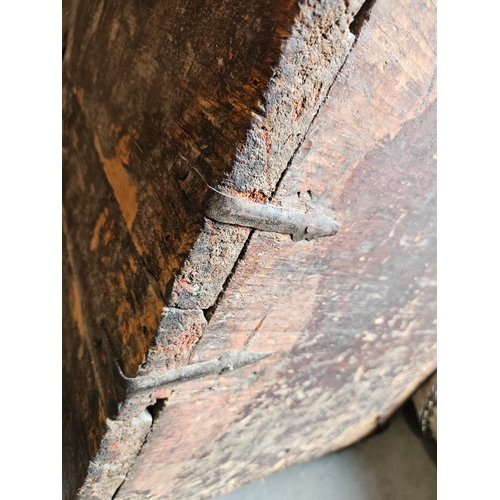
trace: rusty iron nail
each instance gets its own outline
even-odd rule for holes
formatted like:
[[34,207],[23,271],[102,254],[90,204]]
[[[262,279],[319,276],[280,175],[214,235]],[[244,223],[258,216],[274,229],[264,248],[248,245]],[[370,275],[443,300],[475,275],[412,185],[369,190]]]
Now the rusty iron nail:
[[204,205],[204,215],[212,220],[223,223],[243,226],[274,233],[291,234],[293,241],[307,240],[334,235],[338,232],[339,226],[333,215],[326,210],[318,211],[311,208],[306,212],[285,208],[269,203],[259,203],[243,198],[232,196],[222,193],[209,185],[199,171],[193,167],[193,169],[203,181],[210,191],[210,195]]
[[243,351],[237,354],[232,352],[223,353],[219,358],[184,366],[180,368],[168,370],[158,373],[139,376],[132,378],[128,378],[121,374],[122,381],[126,382],[128,395],[146,392],[150,392],[170,386],[206,376],[244,367],[244,366],[255,363],[269,356],[273,352],[257,352]]

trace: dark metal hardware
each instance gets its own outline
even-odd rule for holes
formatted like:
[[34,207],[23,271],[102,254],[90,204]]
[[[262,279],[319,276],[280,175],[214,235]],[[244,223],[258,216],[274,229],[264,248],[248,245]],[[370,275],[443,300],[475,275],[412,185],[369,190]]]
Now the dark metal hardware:
[[[305,212],[285,208],[269,203],[258,203],[245,198],[231,196],[220,192],[209,185],[198,171],[193,168],[185,182],[180,183],[188,197],[195,191],[186,186],[194,181],[191,172],[195,172],[205,185],[208,191],[202,203],[204,215],[214,221],[248,227],[264,231],[291,234],[293,241],[308,240],[320,237],[331,236],[338,232],[339,226],[333,217],[333,213],[329,213],[325,210],[319,211],[310,208]],[[196,202],[191,195],[191,201]],[[197,203],[201,203],[198,198]]]
[[125,382],[128,395],[145,392],[150,392],[173,385],[209,375],[220,373],[224,371],[230,371],[251,364],[255,363],[269,356],[273,352],[257,352],[243,351],[237,354],[230,352],[225,353],[219,358],[184,366],[178,369],[169,370],[156,374],[145,375],[132,378],[128,378],[121,374],[121,378]]

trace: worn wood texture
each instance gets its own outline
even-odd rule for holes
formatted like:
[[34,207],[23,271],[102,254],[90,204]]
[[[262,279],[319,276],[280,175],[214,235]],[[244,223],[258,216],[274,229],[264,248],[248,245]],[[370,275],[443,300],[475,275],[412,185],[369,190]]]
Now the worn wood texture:
[[[401,401],[435,364],[434,230],[435,76],[435,6],[429,1],[323,1],[261,0],[257,3],[221,2],[217,5],[151,2],[115,2],[72,0],[63,7],[63,93],[64,339],[63,469],[64,498],[74,498],[81,484],[79,498],[206,498],[283,466],[341,447],[367,433]],[[189,171],[194,167],[221,192],[261,202],[271,198],[285,206],[335,208],[343,228],[335,239],[294,244],[289,238],[206,220],[184,193]],[[274,354],[253,366],[173,387],[125,396],[120,374],[146,381],[181,366],[248,349]]]
[[342,229],[336,238],[294,244],[287,236],[254,232],[193,356],[192,362],[214,358],[227,351],[274,351],[256,366],[179,385],[168,397],[128,477],[117,494],[118,499],[209,498],[278,469],[344,447],[366,435],[391,414],[435,367],[436,359],[436,191],[436,64],[435,5],[431,2],[377,0],[371,12],[371,16],[278,189],[276,197],[286,207],[303,203],[336,209]]
[[83,483],[86,473],[86,468],[82,468],[80,464],[88,464],[93,455],[97,453],[104,428],[105,413],[94,376],[89,352],[86,343],[81,304],[80,291],[69,256],[66,231],[63,231],[63,274],[65,278],[63,282],[63,313],[62,324],[64,333],[62,347],[63,352],[62,367],[63,392],[62,407],[63,430],[62,437],[63,441],[62,460],[64,465],[63,472],[63,497],[67,498]]
[[[155,397],[123,400],[115,364],[128,377],[187,362],[203,330],[198,319],[199,311],[213,307],[251,231],[205,220],[181,191],[179,184],[193,165],[223,191],[262,200],[272,194],[280,176],[303,137],[355,38],[349,29],[362,1],[298,2],[294,0],[262,0],[255,2],[190,3],[189,8],[182,2],[116,2],[68,0],[63,4],[63,212],[66,236],[64,286],[64,454],[63,487],[65,499],[74,497],[86,474],[88,479],[81,495],[111,496],[123,479],[145,435],[144,410],[155,403]],[[186,316],[164,336],[158,328],[164,305],[186,310]],[[121,434],[131,446],[112,447]],[[133,418],[139,423],[134,434],[130,427]]]

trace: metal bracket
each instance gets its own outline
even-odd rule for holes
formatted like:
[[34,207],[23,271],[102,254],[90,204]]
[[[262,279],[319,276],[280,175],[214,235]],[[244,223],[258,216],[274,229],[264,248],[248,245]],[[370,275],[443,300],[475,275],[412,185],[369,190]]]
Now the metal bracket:
[[[333,217],[333,213],[328,214],[326,210],[319,212],[310,208],[305,212],[285,208],[269,203],[258,203],[245,198],[235,197],[222,193],[209,185],[198,170],[193,168],[188,176],[187,182],[182,182],[181,186],[193,181],[191,172],[195,172],[202,181],[208,190],[207,195],[203,202],[203,212],[206,217],[218,222],[243,226],[274,233],[291,234],[293,241],[308,240],[320,237],[332,236],[338,232],[339,226]],[[188,198],[193,189],[184,189]]]

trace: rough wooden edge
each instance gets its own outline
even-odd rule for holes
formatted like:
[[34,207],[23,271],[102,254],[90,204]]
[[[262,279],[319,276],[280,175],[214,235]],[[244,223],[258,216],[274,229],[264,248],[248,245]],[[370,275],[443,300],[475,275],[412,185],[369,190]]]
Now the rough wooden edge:
[[[361,12],[361,2],[327,2],[316,1],[302,4],[291,34],[282,51],[282,55],[260,106],[263,115],[255,114],[248,131],[246,144],[237,154],[230,174],[217,186],[218,190],[229,194],[236,193],[263,200],[271,198],[293,156],[299,147],[355,41],[356,37],[349,29],[357,12]],[[172,284],[168,305],[184,309],[200,308],[206,310],[214,305],[250,233],[250,229],[231,226],[206,220],[202,234],[193,247],[182,268]]]
[[[270,199],[274,193],[286,169],[293,158],[354,44],[365,15],[362,1],[311,0],[302,3],[289,39],[284,43],[280,60],[274,71],[260,108],[263,114],[255,114],[248,131],[246,144],[237,154],[230,174],[216,188],[229,194],[242,193],[249,198]],[[204,228],[168,291],[170,296],[157,332],[157,339],[139,373],[145,374],[153,367],[159,370],[158,353],[162,351],[162,339],[165,335],[164,323],[175,323],[173,316],[179,317],[180,308],[183,330],[194,332],[192,340],[182,354],[182,362],[186,365],[205,328],[199,321],[199,311],[210,312],[210,308],[215,307],[251,235],[251,229],[231,226],[205,219]],[[122,403],[115,420],[107,419],[106,431],[99,451],[91,462],[85,482],[77,495],[80,500],[95,498],[112,499],[124,481],[150,431],[153,419],[154,407],[158,399],[166,400],[172,389],[165,389],[128,398]],[[164,371],[174,367],[166,357]],[[363,3],[371,8],[373,1],[367,0]]]

